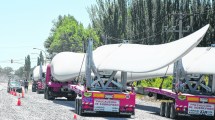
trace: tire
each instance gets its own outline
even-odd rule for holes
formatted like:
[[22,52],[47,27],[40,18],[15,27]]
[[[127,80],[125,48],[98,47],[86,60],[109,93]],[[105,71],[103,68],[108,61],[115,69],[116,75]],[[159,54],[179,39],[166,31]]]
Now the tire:
[[45,86],[44,93],[44,99],[47,99],[46,87]]
[[77,96],[77,94],[76,93],[72,93],[72,96],[67,97],[67,100],[70,101],[75,101]]
[[170,118],[173,119],[177,117],[176,110],[175,109],[175,105],[176,104],[172,103],[170,105]]
[[165,116],[165,110],[166,102],[161,102],[160,107],[160,116]]
[[167,102],[165,106],[165,117],[169,118],[170,116],[170,102]]
[[47,99],[50,100],[54,100],[55,99],[52,95],[51,97],[51,92],[50,88],[47,88],[46,93]]
[[8,87],[7,89],[7,93],[11,92],[10,91]]
[[78,107],[77,105],[78,109],[77,110],[79,111],[77,111],[78,115],[82,116],[83,115],[82,110],[82,99],[77,99],[78,101],[77,100],[78,104]]
[[38,88],[37,90],[37,94],[40,94],[40,92]]
[[32,92],[36,92],[36,87],[34,83],[32,86]]
[[82,99],[78,98],[79,99],[75,99],[75,106],[76,104],[75,109],[76,113],[81,116],[83,115],[82,110]]
[[67,97],[67,101],[72,101],[74,99],[71,97]]
[[78,99],[75,99],[75,112],[77,115],[79,110],[77,109],[79,108],[78,105]]

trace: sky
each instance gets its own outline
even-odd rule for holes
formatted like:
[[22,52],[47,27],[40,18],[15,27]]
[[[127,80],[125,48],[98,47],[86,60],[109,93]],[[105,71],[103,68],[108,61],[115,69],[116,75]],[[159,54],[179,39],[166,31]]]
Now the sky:
[[[96,0],[6,0],[2,1],[1,0],[0,9],[0,67],[11,67],[15,70],[24,65],[24,60],[27,55],[31,55],[31,62],[32,62],[31,66],[36,66],[38,54],[40,53],[40,50],[36,50],[32,48],[37,48],[45,50],[44,46],[44,42],[48,37],[51,29],[53,25],[52,21],[57,19],[59,15],[67,15],[69,14],[75,16],[76,20],[82,23],[86,28],[90,23],[89,15],[86,8],[91,6],[92,4],[96,4]],[[16,63],[10,63],[11,58]]]

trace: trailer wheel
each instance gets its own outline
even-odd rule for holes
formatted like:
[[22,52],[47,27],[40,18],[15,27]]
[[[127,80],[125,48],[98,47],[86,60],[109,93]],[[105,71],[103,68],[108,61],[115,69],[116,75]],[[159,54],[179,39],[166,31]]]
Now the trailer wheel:
[[37,94],[40,94],[40,92],[38,88],[37,90]]
[[45,86],[44,93],[44,99],[47,99],[46,88]]
[[175,109],[175,105],[176,104],[172,103],[170,105],[170,118],[173,119],[177,117],[177,115]]
[[75,112],[77,115],[79,110],[78,109],[78,99],[75,99]]
[[160,116],[164,116],[165,114],[165,110],[166,102],[161,102],[160,107]]
[[67,97],[67,101],[73,101],[75,100],[71,97]]
[[165,108],[165,117],[169,118],[170,116],[170,104],[171,103],[167,102]]
[[81,117],[83,115],[82,112],[82,99],[78,99],[78,113]]

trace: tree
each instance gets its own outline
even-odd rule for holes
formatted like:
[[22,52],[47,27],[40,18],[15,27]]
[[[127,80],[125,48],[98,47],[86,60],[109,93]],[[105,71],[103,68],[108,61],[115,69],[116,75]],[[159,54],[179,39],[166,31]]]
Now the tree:
[[145,44],[158,44],[170,42],[179,39],[179,34],[175,32],[167,32],[167,30],[171,30],[174,26],[178,31],[179,25],[179,17],[178,13],[183,13],[182,23],[183,21],[183,29],[189,28],[186,26],[191,26],[187,33],[183,33],[183,36],[186,36],[199,29],[210,22],[211,27],[206,35],[199,45],[200,46],[209,46],[215,42],[215,25],[214,21],[215,17],[214,15],[215,7],[215,1],[213,0],[165,0],[158,0],[154,1],[150,0],[136,0],[132,1],[128,0],[97,0],[96,4],[91,6],[88,10],[89,15],[92,22],[92,27],[96,30],[97,34],[103,38],[106,38],[103,36],[107,36],[109,43],[120,43],[122,40],[127,39],[132,41],[132,43]]
[[47,39],[44,44],[44,45],[48,52],[52,54],[52,53],[56,52],[58,53],[64,51],[82,52],[84,47],[84,44],[82,43],[85,43],[87,38],[93,38],[94,42],[94,46],[98,46],[99,44],[99,38],[93,28],[89,28],[85,29],[82,24],[77,21],[73,16],[69,15],[65,16],[59,16],[57,21],[53,21],[53,27],[51,30],[50,36]]
[[3,73],[7,75],[11,75],[14,70],[10,67],[4,67],[2,71],[3,71]]
[[25,77],[24,76],[24,67],[20,67],[19,69],[15,71],[15,75],[19,76],[21,78]]
[[40,58],[38,56],[37,61],[37,66],[41,65],[40,64]]
[[43,66],[44,64],[44,57],[42,53],[42,51],[40,51],[40,61],[42,64]]
[[24,68],[25,74],[26,76],[25,75],[26,79],[29,79],[30,78],[31,66],[30,55],[27,55],[27,57],[25,57],[25,63]]

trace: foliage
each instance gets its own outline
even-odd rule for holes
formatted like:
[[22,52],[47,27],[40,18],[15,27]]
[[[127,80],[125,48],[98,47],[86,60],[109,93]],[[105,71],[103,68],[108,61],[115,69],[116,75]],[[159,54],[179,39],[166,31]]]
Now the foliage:
[[[215,15],[214,17],[215,11],[215,1],[207,0],[154,0],[156,1],[148,0],[97,0],[97,4],[91,6],[88,10],[92,23],[92,27],[96,30],[98,35],[103,36],[104,39],[107,39],[108,43],[121,43],[125,39],[129,40],[133,43],[144,44],[158,44],[170,42],[178,39],[180,35],[176,32],[169,32],[166,30],[172,30],[174,25],[176,28],[177,31],[179,27],[179,13],[183,13],[183,29],[187,30],[189,31],[183,33],[183,37],[197,30],[205,25],[209,23],[211,26],[203,41],[198,46],[209,46],[215,42]],[[190,25],[189,29],[186,27]]]
[[21,78],[25,77],[24,76],[24,67],[20,67],[19,69],[15,71],[15,75],[19,76]]
[[[139,82],[134,82],[134,84],[132,85],[139,87],[155,87],[159,88],[159,87],[161,83],[163,78],[154,78],[152,79],[141,80],[140,83],[141,84],[136,84]],[[162,88],[171,89],[172,87],[172,83],[173,77],[172,76],[168,76],[168,77],[164,79],[163,85]]]
[[40,64],[40,57],[37,57],[37,66],[41,65]]
[[40,51],[39,57],[37,59],[37,66],[41,65],[40,64],[40,62],[43,66],[44,64],[44,57],[42,53],[42,51]]
[[98,46],[99,44],[99,38],[93,29],[94,28],[89,27],[86,29],[84,28],[82,24],[77,21],[76,20],[73,16],[69,15],[65,15],[63,16],[59,16],[57,20],[58,21],[53,21],[53,27],[49,36],[45,42],[44,45],[47,50],[49,53],[53,53],[57,52],[58,53],[63,51],[67,51],[80,52],[84,51],[84,48],[86,44],[86,40],[91,37],[94,41],[94,46]]
[[8,75],[11,75],[14,70],[10,67],[5,67],[2,69],[1,67],[1,73]]
[[28,79],[29,79],[31,70],[31,66],[30,55],[27,55],[27,57],[25,57],[25,61],[24,70],[26,76],[24,76]]

